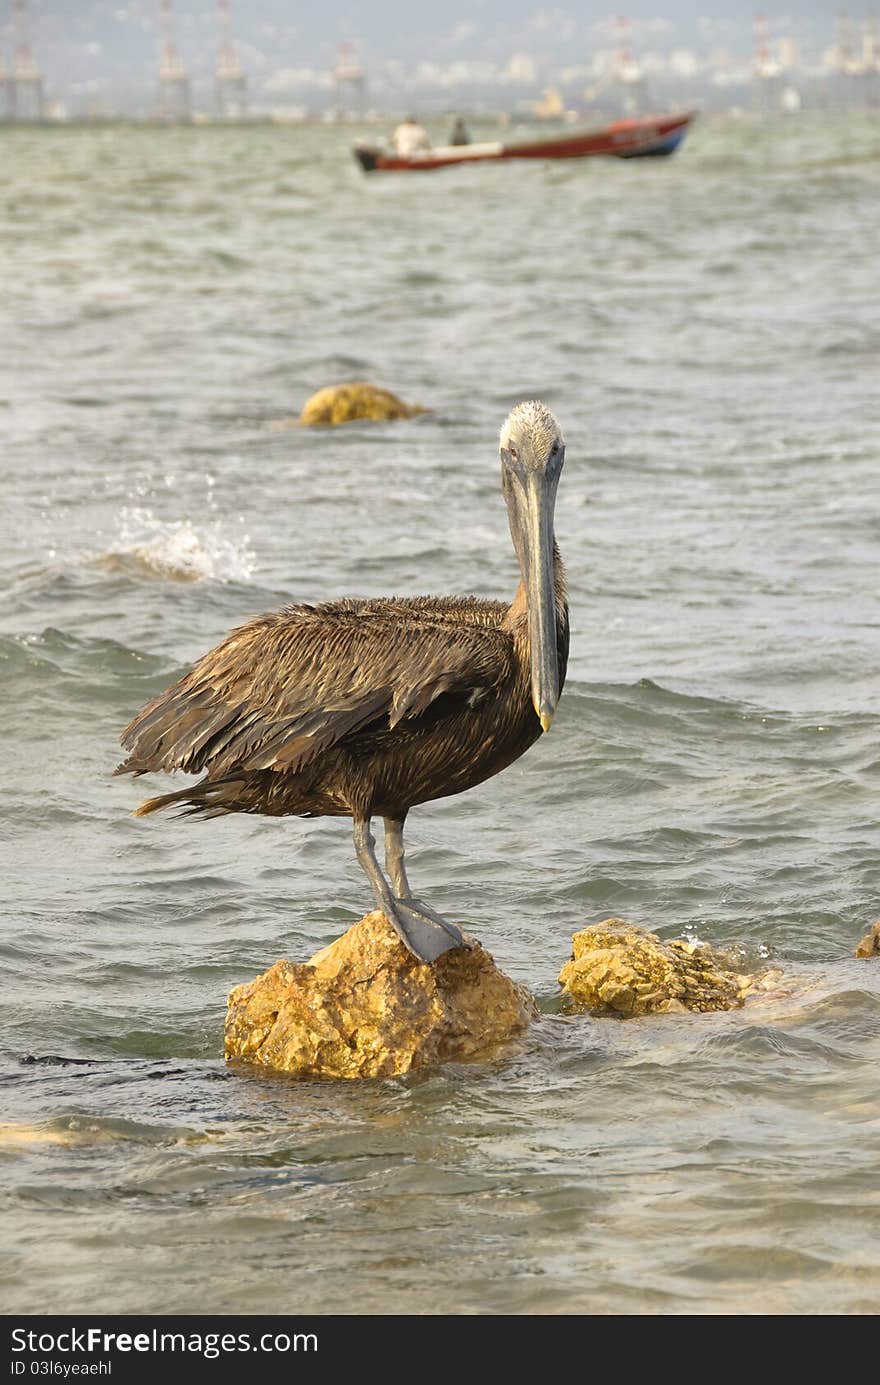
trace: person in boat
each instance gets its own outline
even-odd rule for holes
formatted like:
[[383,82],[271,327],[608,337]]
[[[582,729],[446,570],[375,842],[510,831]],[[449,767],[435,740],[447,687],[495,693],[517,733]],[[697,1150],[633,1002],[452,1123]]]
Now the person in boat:
[[471,142],[470,135],[462,117],[457,115],[454,123],[450,139],[450,144],[454,146],[468,145]]
[[406,158],[430,149],[430,141],[426,131],[412,116],[407,116],[403,122],[396,128],[392,137],[393,146],[398,156]]

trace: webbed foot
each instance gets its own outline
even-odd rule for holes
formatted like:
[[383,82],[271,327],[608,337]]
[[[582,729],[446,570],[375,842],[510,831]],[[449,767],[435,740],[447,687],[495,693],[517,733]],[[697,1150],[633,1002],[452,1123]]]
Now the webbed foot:
[[460,947],[468,948],[472,945],[457,925],[448,921],[417,899],[410,897],[406,899],[394,898],[393,903],[394,917],[390,915],[387,906],[384,911],[407,949],[421,962],[431,963],[448,951]]

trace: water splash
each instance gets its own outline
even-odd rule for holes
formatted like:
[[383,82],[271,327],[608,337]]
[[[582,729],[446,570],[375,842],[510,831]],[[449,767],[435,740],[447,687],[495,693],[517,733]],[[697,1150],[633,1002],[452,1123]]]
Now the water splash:
[[114,570],[134,571],[175,581],[249,581],[255,570],[255,558],[248,533],[231,538],[222,521],[196,526],[190,520],[162,521],[146,508],[125,508],[120,517],[119,545],[100,557],[101,564]]

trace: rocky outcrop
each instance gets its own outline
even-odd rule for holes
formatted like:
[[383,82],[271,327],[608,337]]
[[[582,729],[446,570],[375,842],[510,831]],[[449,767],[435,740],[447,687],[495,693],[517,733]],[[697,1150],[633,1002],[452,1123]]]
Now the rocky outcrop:
[[420,406],[407,404],[388,390],[363,382],[352,382],[321,389],[307,400],[300,415],[299,422],[305,426],[327,425],[335,426],[359,419],[384,420],[406,419],[427,411]]
[[859,941],[854,954],[857,958],[867,958],[880,955],[880,921],[877,921],[866,935]]
[[499,971],[490,955],[479,944],[446,952],[433,966],[419,963],[405,948],[382,913],[375,911],[365,916],[336,941],[303,964],[279,961],[262,975],[230,992],[226,1024],[226,1058],[308,1077],[347,1078],[393,1076],[429,1064],[480,1057],[524,1031],[537,1010],[531,994]]
[[734,971],[731,959],[707,946],[680,940],[663,942],[659,937],[614,917],[573,935],[573,957],[561,970],[558,980],[576,1007],[599,1013],[633,1016],[654,1013],[727,1010],[740,1007],[748,995],[763,988],[770,973],[752,977]]

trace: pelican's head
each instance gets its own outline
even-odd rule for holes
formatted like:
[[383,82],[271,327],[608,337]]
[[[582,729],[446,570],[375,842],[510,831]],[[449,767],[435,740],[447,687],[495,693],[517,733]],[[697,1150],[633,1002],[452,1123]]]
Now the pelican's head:
[[563,462],[565,444],[560,425],[548,408],[540,401],[532,400],[519,403],[513,408],[502,426],[500,437],[500,448],[502,467],[519,462],[532,469],[554,471],[557,478]]
[[554,567],[554,533],[553,524],[556,490],[564,459],[565,443],[558,423],[550,411],[539,401],[526,401],[514,407],[501,429],[500,446],[503,492],[507,506],[511,533],[523,576],[529,615],[532,702],[544,732],[549,729],[559,697]]

